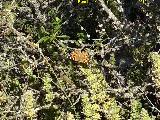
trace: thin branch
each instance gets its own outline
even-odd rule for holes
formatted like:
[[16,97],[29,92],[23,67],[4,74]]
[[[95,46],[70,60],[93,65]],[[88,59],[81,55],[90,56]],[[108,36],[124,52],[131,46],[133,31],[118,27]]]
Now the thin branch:
[[156,110],[160,113],[160,110],[156,107],[155,106],[147,96],[145,94],[145,96],[148,101],[152,106],[152,108]]
[[145,96],[147,100],[152,107],[154,109],[160,113],[160,110],[156,107],[155,106],[147,96],[145,93],[146,92],[144,92],[140,89],[139,89]]
[[122,2],[119,0],[117,0],[117,4],[118,2],[120,12],[124,12],[123,8],[122,7]]
[[97,0],[99,1],[101,5],[108,14],[110,19],[111,18],[114,22],[114,24],[118,27],[122,28],[122,24],[112,12],[105,4],[106,3],[102,0]]

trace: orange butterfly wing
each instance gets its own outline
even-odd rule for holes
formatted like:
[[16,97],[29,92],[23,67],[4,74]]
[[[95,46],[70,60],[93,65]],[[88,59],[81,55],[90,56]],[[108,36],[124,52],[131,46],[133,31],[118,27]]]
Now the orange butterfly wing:
[[88,52],[84,51],[81,52],[81,50],[75,50],[73,51],[72,51],[70,55],[72,60],[80,63],[85,63],[86,65],[89,61],[89,56]]
[[89,56],[88,52],[84,51],[82,51],[81,56],[81,62],[84,63],[88,63],[89,61]]

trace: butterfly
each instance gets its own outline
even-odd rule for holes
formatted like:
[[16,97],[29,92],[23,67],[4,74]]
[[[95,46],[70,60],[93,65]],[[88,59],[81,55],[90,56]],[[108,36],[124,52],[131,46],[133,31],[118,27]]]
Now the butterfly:
[[88,64],[89,62],[89,55],[87,51],[82,51],[78,49],[76,49],[70,53],[70,58],[74,61],[81,63]]

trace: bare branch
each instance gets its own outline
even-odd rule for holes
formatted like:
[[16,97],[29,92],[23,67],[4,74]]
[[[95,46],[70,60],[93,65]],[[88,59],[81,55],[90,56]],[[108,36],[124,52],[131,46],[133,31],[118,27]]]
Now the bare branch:
[[118,27],[122,28],[122,24],[112,12],[105,4],[103,0],[97,0],[99,1],[101,5],[108,14],[110,19],[111,18],[114,22],[114,24]]

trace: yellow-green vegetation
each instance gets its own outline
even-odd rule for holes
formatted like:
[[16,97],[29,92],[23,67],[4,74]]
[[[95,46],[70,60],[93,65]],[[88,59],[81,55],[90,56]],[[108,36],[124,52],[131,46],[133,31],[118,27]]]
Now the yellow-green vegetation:
[[155,117],[153,117],[151,118],[148,113],[147,110],[146,110],[143,108],[142,107],[141,114],[141,119],[144,120],[155,120]]
[[71,112],[67,112],[67,120],[75,120],[74,116]]
[[[91,1],[86,5],[77,5],[74,0],[24,0],[20,1],[14,0],[0,1],[0,120],[155,120],[159,119],[160,109],[159,111],[160,102],[159,98],[160,80],[160,56],[157,50],[158,42],[160,37],[156,26],[160,26],[159,10],[157,1],[149,1],[128,14],[133,14],[135,21],[126,21],[125,12],[130,11],[129,7],[135,7],[124,5],[129,8],[123,8],[124,1],[118,0],[105,0],[104,3],[97,0]],[[89,59],[89,64],[80,63],[75,60],[70,58],[72,52],[77,49],[82,51],[79,53],[88,53],[83,55],[75,54],[77,59],[85,61]],[[120,23],[125,27],[116,27],[113,18],[113,14]],[[141,19],[141,15],[138,14],[139,11],[149,15],[144,22]],[[138,0],[142,3],[147,0]],[[133,5],[132,1],[127,5]],[[109,14],[108,11],[113,13]],[[145,12],[141,9],[145,9]]]
[[151,53],[150,54],[150,58],[153,64],[152,69],[152,75],[153,73],[152,79],[155,83],[158,88],[160,89],[160,56],[157,52],[153,52]]
[[145,3],[149,0],[139,0],[140,2],[144,4]]
[[139,100],[133,100],[135,99],[131,100],[131,113],[130,120],[154,120],[154,119],[150,117],[147,111],[143,108],[142,107],[142,106]]
[[32,118],[35,116],[35,108],[36,104],[35,106],[35,100],[33,95],[33,91],[29,90],[28,90],[25,92],[24,93],[22,96],[22,100],[21,98],[22,104],[21,102],[22,106],[21,104],[22,110],[27,117]]
[[101,119],[102,116],[100,114],[101,112],[104,113],[106,118],[110,120],[119,120],[121,119],[120,112],[120,107],[117,105],[114,97],[112,97],[105,92],[106,88],[107,90],[108,85],[105,80],[102,73],[101,73],[99,69],[95,68],[88,69],[86,68],[81,68],[81,70],[86,76],[88,83],[89,81],[90,91],[90,96],[87,92],[82,95],[83,107],[83,111],[86,116],[86,119],[88,120],[92,119],[97,120]]
[[46,93],[46,97],[45,98],[46,102],[52,102],[53,98],[54,100],[54,95],[53,95],[51,83],[52,81],[51,76],[48,74],[46,74],[45,77],[42,78],[44,84],[43,89]]
[[4,6],[3,13],[1,10],[0,15],[3,17],[0,17],[1,22],[0,25],[3,24],[7,23],[8,26],[13,29],[13,26],[15,19],[16,14],[11,11],[12,10],[16,8],[17,7],[17,3],[13,0],[10,4],[9,2],[4,3],[3,8]]
[[7,99],[5,93],[1,91],[0,92],[0,106],[4,101],[5,103]]

